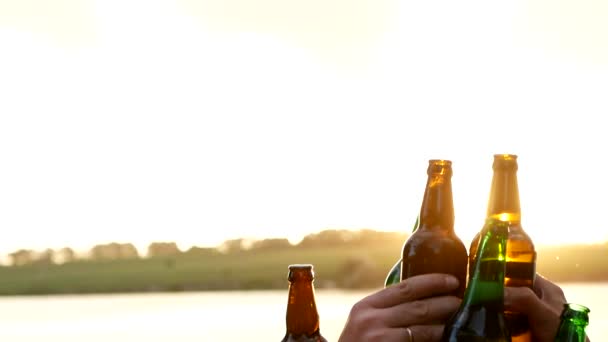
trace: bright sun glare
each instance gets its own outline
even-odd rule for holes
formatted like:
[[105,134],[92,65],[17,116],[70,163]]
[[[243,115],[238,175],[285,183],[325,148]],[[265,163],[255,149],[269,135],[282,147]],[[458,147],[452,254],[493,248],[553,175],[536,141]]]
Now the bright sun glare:
[[385,0],[372,4],[337,0],[332,6],[325,1],[300,2],[258,1],[255,8],[246,0],[223,3],[182,0],[178,2],[109,1],[58,1],[41,13],[32,0],[0,3],[0,94],[0,161],[0,226],[9,231],[0,242],[0,252],[6,253],[19,248],[84,248],[110,241],[134,242],[140,248],[153,241],[177,241],[181,247],[216,245],[229,238],[287,237],[295,243],[307,234],[325,229],[371,229],[409,232],[421,206],[428,159],[452,159],[456,230],[466,245],[483,224],[491,178],[493,153],[519,154],[519,179],[523,227],[537,244],[592,243],[608,240],[607,230],[596,217],[601,212],[608,182],[594,173],[608,166],[604,155],[605,135],[600,119],[607,111],[608,39],[593,45],[585,37],[608,33],[607,8],[583,6],[572,12],[568,4],[546,1],[495,3],[476,1],[428,3]]

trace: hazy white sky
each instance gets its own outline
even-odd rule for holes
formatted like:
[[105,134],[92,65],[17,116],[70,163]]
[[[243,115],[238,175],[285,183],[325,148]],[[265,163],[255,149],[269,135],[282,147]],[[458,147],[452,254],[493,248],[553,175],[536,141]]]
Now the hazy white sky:
[[565,1],[533,0],[495,4],[482,1],[313,0],[309,1],[261,0],[156,1],[110,0],[0,0],[0,254],[17,249],[71,246],[82,249],[109,241],[132,242],[141,247],[152,241],[177,241],[184,249],[192,245],[216,245],[232,237],[288,237],[296,242],[306,234],[329,228],[409,230],[419,210],[425,184],[427,159],[452,159],[457,232],[467,244],[483,222],[491,178],[493,153],[519,154],[519,177],[524,227],[537,244],[607,241],[608,228],[603,220],[608,190],[605,125],[608,99],[608,6],[603,0]]

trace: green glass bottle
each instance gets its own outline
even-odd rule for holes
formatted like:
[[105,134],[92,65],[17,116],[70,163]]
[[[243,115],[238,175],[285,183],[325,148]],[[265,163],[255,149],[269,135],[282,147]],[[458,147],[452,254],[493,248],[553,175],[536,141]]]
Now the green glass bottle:
[[511,337],[507,327],[504,315],[504,281],[506,266],[506,247],[509,225],[508,223],[492,219],[488,219],[482,231],[482,238],[478,247],[477,254],[472,272],[473,274],[465,291],[464,298],[458,310],[448,321],[445,326],[442,338],[443,342],[475,342],[479,341],[494,342],[511,342]]
[[570,303],[564,304],[564,308],[561,315],[561,322],[556,335],[555,342],[585,342],[586,338],[585,329],[589,322],[589,318],[588,315],[590,311],[587,307],[577,304]]
[[400,282],[401,274],[401,267],[402,259],[399,259],[394,265],[389,272],[385,280],[385,287],[388,287],[392,285],[396,284]]
[[[401,267],[402,259],[400,258],[394,265],[389,272],[385,280],[385,287],[386,287],[399,283],[401,279]],[[415,232],[418,226],[419,220],[418,216],[415,223],[413,227],[412,232],[413,233]]]

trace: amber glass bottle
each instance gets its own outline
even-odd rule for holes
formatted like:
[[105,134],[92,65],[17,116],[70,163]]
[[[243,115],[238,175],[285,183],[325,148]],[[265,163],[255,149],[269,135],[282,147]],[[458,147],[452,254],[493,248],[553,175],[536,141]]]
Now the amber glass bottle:
[[427,172],[428,177],[419,217],[418,227],[405,243],[402,252],[402,261],[401,280],[417,275],[431,273],[446,273],[454,275],[459,279],[460,285],[454,294],[462,298],[466,284],[467,260],[468,260],[466,247],[454,232],[454,212],[451,180],[452,172],[451,161],[445,160],[430,160]]
[[288,279],[290,281],[286,318],[286,333],[281,342],[328,342],[321,335],[319,326],[319,316],[316,307],[313,282],[314,279],[313,266],[309,264],[295,264],[289,266]]
[[[509,223],[509,233],[507,243],[507,259],[505,281],[505,286],[512,286],[517,287],[526,286],[532,288],[536,272],[536,252],[533,242],[523,229],[521,223],[521,214],[517,175],[518,164],[516,155],[508,154],[498,154],[494,156],[492,181],[487,211],[487,217]],[[527,319],[524,315],[514,312],[506,311],[505,315],[513,342],[533,341],[531,335]],[[469,265],[473,265],[480,238],[479,232],[471,243],[469,253],[470,258]]]

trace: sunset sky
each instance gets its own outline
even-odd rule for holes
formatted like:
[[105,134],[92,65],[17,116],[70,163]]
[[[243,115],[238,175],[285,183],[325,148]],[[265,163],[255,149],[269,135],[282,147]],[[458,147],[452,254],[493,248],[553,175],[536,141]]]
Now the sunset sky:
[[467,244],[483,223],[492,173],[493,153],[517,153],[523,227],[537,244],[602,242],[608,240],[608,225],[603,219],[608,191],[606,124],[608,107],[608,3],[603,0],[556,1],[552,0],[511,1],[498,3],[484,1],[310,0],[180,0],[176,1],[90,0],[0,0],[0,255],[21,248],[72,247],[83,250],[101,242],[132,242],[142,249],[151,241],[177,241],[181,247],[214,246],[229,238],[289,237],[293,243],[310,233],[331,228],[409,231],[421,206],[428,159],[452,159],[457,233]]

